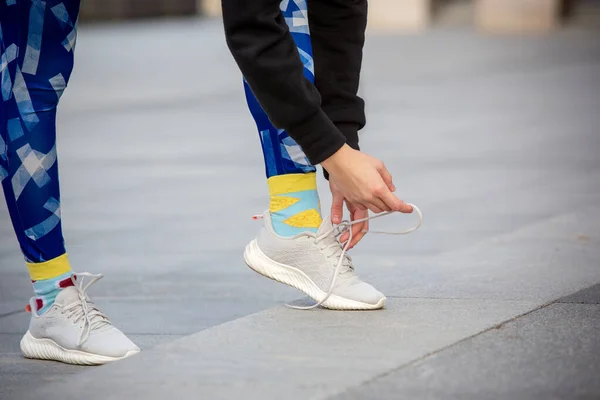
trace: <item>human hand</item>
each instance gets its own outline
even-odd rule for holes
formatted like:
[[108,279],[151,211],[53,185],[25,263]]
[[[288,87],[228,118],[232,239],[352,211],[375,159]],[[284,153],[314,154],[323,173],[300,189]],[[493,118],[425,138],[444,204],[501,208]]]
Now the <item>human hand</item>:
[[353,149],[346,144],[321,164],[328,172],[335,185],[347,203],[352,204],[355,208],[363,211],[368,209],[376,213],[387,211],[397,211],[405,213],[412,213],[412,207],[401,200],[393,194],[395,187],[392,181],[392,177],[381,161],[362,152]]
[[[368,217],[368,211],[363,209],[358,208],[355,204],[345,200],[344,196],[330,176],[329,184],[332,195],[331,219],[334,224],[340,224],[343,219],[343,206],[345,202],[350,215],[350,220],[353,221]],[[348,250],[352,249],[366,234],[369,228],[369,220],[351,225],[350,229],[352,233],[352,240],[348,246]],[[340,242],[345,243],[350,237],[350,232],[344,232],[340,238]]]

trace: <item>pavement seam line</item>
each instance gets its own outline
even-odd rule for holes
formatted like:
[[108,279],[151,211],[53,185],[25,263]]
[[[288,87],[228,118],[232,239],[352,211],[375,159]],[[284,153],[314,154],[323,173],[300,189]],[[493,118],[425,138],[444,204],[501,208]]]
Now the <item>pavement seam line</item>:
[[408,296],[386,296],[387,298],[394,299],[406,299],[429,300],[466,300],[470,301],[475,300],[485,301],[504,302],[515,302],[528,301],[517,298],[509,299],[505,299],[483,298],[485,297],[477,298],[472,298],[450,297],[430,297]]
[[346,387],[340,391],[330,394],[325,398],[333,398],[348,392],[353,389],[355,389],[369,384],[394,373],[411,366],[430,357],[453,347],[490,331],[502,328],[506,324],[537,311],[541,310],[557,302],[557,300],[553,300],[543,304],[529,311],[517,315],[481,331],[466,337],[448,345],[430,352],[420,357],[394,368],[374,376],[356,385]]
[[24,310],[14,310],[16,311],[7,312],[9,313],[0,314],[0,318],[2,318],[17,314],[24,312],[26,311]]
[[[435,254],[432,258],[439,258],[454,254],[476,249],[483,244],[488,244],[495,245],[504,241],[511,241],[510,237],[513,236],[521,231],[537,227],[539,225],[543,225],[547,223],[559,220],[568,216],[574,215],[583,210],[572,210],[553,214],[536,219],[522,225],[510,231],[503,231],[488,237],[475,241],[468,245],[458,248],[445,250]],[[597,209],[598,205],[588,205],[583,208],[584,212],[590,209]],[[549,185],[542,184],[541,187],[546,187]],[[487,194],[492,194],[496,192],[485,193]],[[592,176],[593,172],[587,175]],[[486,197],[484,196],[477,196],[477,198],[482,197]]]

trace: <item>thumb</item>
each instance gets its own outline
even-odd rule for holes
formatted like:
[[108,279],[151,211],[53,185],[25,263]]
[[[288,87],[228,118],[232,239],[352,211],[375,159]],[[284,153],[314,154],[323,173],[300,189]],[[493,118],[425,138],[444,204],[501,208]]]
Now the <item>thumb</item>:
[[341,223],[343,215],[343,210],[344,198],[341,193],[336,191],[332,193],[332,200],[331,213],[330,213],[332,221],[335,225]]

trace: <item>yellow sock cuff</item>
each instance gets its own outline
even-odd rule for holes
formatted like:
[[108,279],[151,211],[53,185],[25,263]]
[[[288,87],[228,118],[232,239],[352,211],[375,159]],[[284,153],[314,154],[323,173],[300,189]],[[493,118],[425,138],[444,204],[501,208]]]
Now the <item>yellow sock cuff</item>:
[[50,279],[63,275],[71,271],[71,267],[66,253],[60,256],[48,261],[40,263],[26,263],[31,279],[36,281]]
[[271,177],[267,180],[270,196],[285,194],[302,191],[315,190],[317,189],[316,179],[316,175],[315,171],[310,173],[302,174],[288,174],[275,176]]

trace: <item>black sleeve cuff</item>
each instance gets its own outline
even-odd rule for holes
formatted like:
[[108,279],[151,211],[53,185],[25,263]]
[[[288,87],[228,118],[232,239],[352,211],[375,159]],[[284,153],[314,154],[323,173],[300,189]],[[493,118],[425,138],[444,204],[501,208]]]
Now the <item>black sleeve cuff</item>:
[[345,137],[320,108],[317,113],[307,120],[300,124],[287,129],[288,134],[299,144],[309,160],[311,164],[316,165],[327,159],[341,148],[346,142]]
[[[335,125],[339,130],[346,138],[346,143],[352,148],[356,150],[360,150],[359,143],[358,130],[359,128],[357,124],[347,123],[340,123]],[[326,180],[329,180],[329,174],[325,168],[323,168],[323,174]]]

